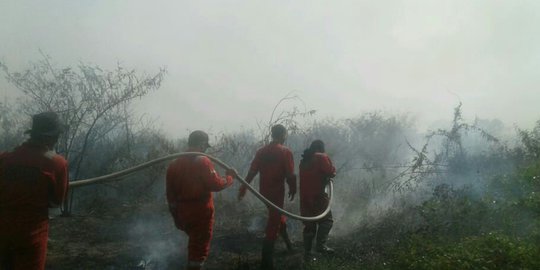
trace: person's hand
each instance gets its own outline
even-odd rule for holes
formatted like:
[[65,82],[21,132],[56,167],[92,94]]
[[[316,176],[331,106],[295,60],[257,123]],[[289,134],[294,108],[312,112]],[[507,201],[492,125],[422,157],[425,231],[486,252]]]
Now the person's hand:
[[239,201],[243,199],[246,193],[247,189],[248,188],[244,185],[242,185],[239,190],[238,195],[238,197],[237,197]]
[[236,178],[238,177],[238,173],[236,169],[232,168],[230,168],[226,170],[226,175],[233,177],[231,178]]
[[296,193],[296,192],[295,188],[294,190],[289,190],[289,193],[288,193],[290,201],[293,201]]
[[331,180],[332,182],[332,178],[330,177],[325,177],[322,182],[323,184],[323,186],[327,186],[330,182]]
[[296,181],[289,181],[288,184],[289,191],[288,196],[291,202],[292,200],[293,202],[296,192],[297,192]]

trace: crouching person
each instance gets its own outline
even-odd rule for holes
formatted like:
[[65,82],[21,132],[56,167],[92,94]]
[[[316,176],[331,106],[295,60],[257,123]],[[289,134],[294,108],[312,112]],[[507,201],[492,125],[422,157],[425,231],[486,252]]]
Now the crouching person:
[[[166,178],[166,194],[170,212],[175,222],[176,227],[186,233],[189,237],[188,246],[188,264],[187,269],[192,270],[201,269],[209,253],[214,221],[214,206],[212,192],[216,192],[224,189],[232,185],[234,179],[237,175],[236,170],[228,170],[224,179],[215,171],[214,166],[210,159],[204,156],[182,156],[172,162],[168,168]],[[202,131],[194,131],[189,135],[187,152],[199,152],[204,153],[210,146],[208,142],[208,135]]]
[[67,161],[53,150],[63,129],[56,114],[52,112],[46,112],[32,116],[32,129],[26,132],[30,134],[30,139],[10,152],[0,153],[0,269],[7,270],[40,270],[45,269],[49,223],[48,225],[48,208],[60,206],[65,197],[68,185]]

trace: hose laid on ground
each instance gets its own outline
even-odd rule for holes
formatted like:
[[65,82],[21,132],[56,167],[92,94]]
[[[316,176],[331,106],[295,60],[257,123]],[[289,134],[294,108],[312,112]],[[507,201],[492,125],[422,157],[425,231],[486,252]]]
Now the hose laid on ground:
[[[190,156],[194,155],[207,157],[225,169],[232,169],[232,168],[220,160],[210,155],[198,152],[185,152],[173,154],[152,160],[130,168],[106,175],[93,178],[75,181],[70,182],[70,188],[74,188],[94,184],[115,181],[124,176],[126,176],[142,169],[149,167],[167,160],[175,159],[175,158],[183,156]],[[274,204],[261,194],[246,181],[241,176],[237,176],[237,179],[243,184],[260,200],[268,206],[275,209],[282,214],[296,220],[311,222],[319,220],[326,216],[329,212],[333,201],[333,184],[330,180],[328,186],[329,199],[329,203],[326,209],[320,214],[316,216],[308,217],[294,214],[287,211]]]

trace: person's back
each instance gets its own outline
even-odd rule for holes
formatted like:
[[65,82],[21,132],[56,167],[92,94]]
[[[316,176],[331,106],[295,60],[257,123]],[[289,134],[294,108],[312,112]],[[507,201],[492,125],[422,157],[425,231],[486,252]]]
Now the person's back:
[[207,157],[201,156],[185,156],[177,159],[170,164],[167,173],[167,197],[170,204],[176,204],[177,212],[177,219],[183,224],[177,224],[182,230],[185,226],[184,222],[188,220],[192,220],[201,215],[213,215],[214,209],[214,205],[212,192],[217,192],[231,185],[232,183],[232,177],[228,177],[223,179],[216,173],[211,162]]
[[285,186],[285,181],[290,172],[290,163],[292,160],[292,152],[286,147],[281,144],[275,143],[271,143],[258,150],[252,164],[252,170],[258,170],[260,175],[260,180],[259,185],[261,194],[273,201],[283,201]]
[[327,183],[327,179],[335,173],[335,169],[329,157],[324,153],[314,153],[310,161],[302,162],[299,167],[300,189],[300,194],[301,214],[308,216],[318,215],[320,213],[307,213],[307,209],[313,209],[316,201],[321,200],[321,196],[325,193],[325,188]]
[[[227,170],[225,178],[220,177],[209,158],[204,156],[184,156],[176,159],[169,166],[167,170],[166,181],[166,195],[170,212],[178,229],[183,231],[189,236],[188,249],[188,269],[193,270],[201,269],[209,254],[214,222],[214,205],[212,193],[222,190],[232,185],[234,178],[237,174],[235,170]],[[205,152],[210,145],[208,143],[208,135],[202,131],[195,131],[190,134],[188,141],[189,148],[187,152]]]
[[59,155],[41,146],[27,142],[16,148],[13,152],[4,153],[0,158],[0,173],[1,177],[0,186],[0,210],[2,216],[24,220],[33,221],[41,221],[48,219],[48,210],[49,206],[59,206],[63,198],[66,189],[66,185],[57,185],[57,181],[64,181],[67,175],[67,161]]
[[179,179],[176,181],[171,183],[171,187],[175,192],[177,197],[180,201],[191,202],[205,203],[209,201],[211,197],[211,193],[210,190],[202,180],[201,182],[202,173],[203,159],[207,159],[206,157],[198,156],[185,156],[177,159],[170,165],[171,171],[169,172]]
[[58,117],[55,113],[50,112],[34,115],[32,129],[28,131],[31,139],[11,152],[0,154],[0,269],[23,269],[36,270],[45,268],[48,233],[48,207],[57,207],[61,204],[67,191],[68,183],[67,160],[51,151],[63,129],[59,123]]
[[[305,216],[313,216],[320,215],[328,207],[329,201],[328,195],[325,191],[325,187],[328,183],[329,179],[336,175],[336,170],[329,157],[325,153],[324,141],[316,140],[311,143],[309,148],[305,150],[299,167],[300,185],[300,206],[301,214]],[[334,251],[326,245],[328,239],[328,235],[333,225],[333,218],[330,210],[325,216],[317,221],[311,222],[304,222],[303,238],[304,242],[305,260],[308,261],[314,260],[311,251],[314,238],[317,237],[316,251],[323,253],[330,253]]]
[[[272,142],[258,150],[251,164],[246,180],[250,184],[256,175],[260,173],[260,193],[278,207],[283,208],[285,192],[284,184],[287,182],[289,189],[289,197],[292,202],[296,193],[296,177],[294,173],[294,161],[292,152],[287,147],[283,146],[287,136],[287,132],[285,127],[281,125],[276,125],[272,127]],[[274,209],[268,207],[268,217],[265,232],[265,238],[263,245],[261,256],[261,265],[262,269],[273,269],[273,255],[275,241],[280,234],[285,241],[289,251],[292,251],[292,244],[288,236],[286,225],[286,218]],[[242,185],[238,194],[238,199],[240,200],[246,195],[247,185]]]

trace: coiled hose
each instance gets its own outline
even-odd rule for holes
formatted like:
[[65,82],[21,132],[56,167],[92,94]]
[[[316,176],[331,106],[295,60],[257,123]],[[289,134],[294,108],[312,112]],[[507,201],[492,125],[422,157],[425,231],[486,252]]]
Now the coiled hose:
[[[168,160],[174,159],[183,156],[193,156],[191,155],[205,156],[225,169],[233,169],[222,161],[210,155],[198,152],[183,152],[181,153],[172,154],[146,162],[130,168],[106,175],[87,179],[74,181],[70,182],[70,188],[74,188],[89,185],[108,182],[115,181],[124,176],[126,176],[135,172],[162,162]],[[329,199],[329,203],[326,209],[320,215],[308,217],[295,214],[287,211],[274,204],[261,194],[246,181],[241,176],[237,176],[237,179],[249,189],[260,201],[284,215],[297,220],[310,222],[319,220],[326,216],[329,212],[333,201],[333,184],[330,180],[328,186]]]

